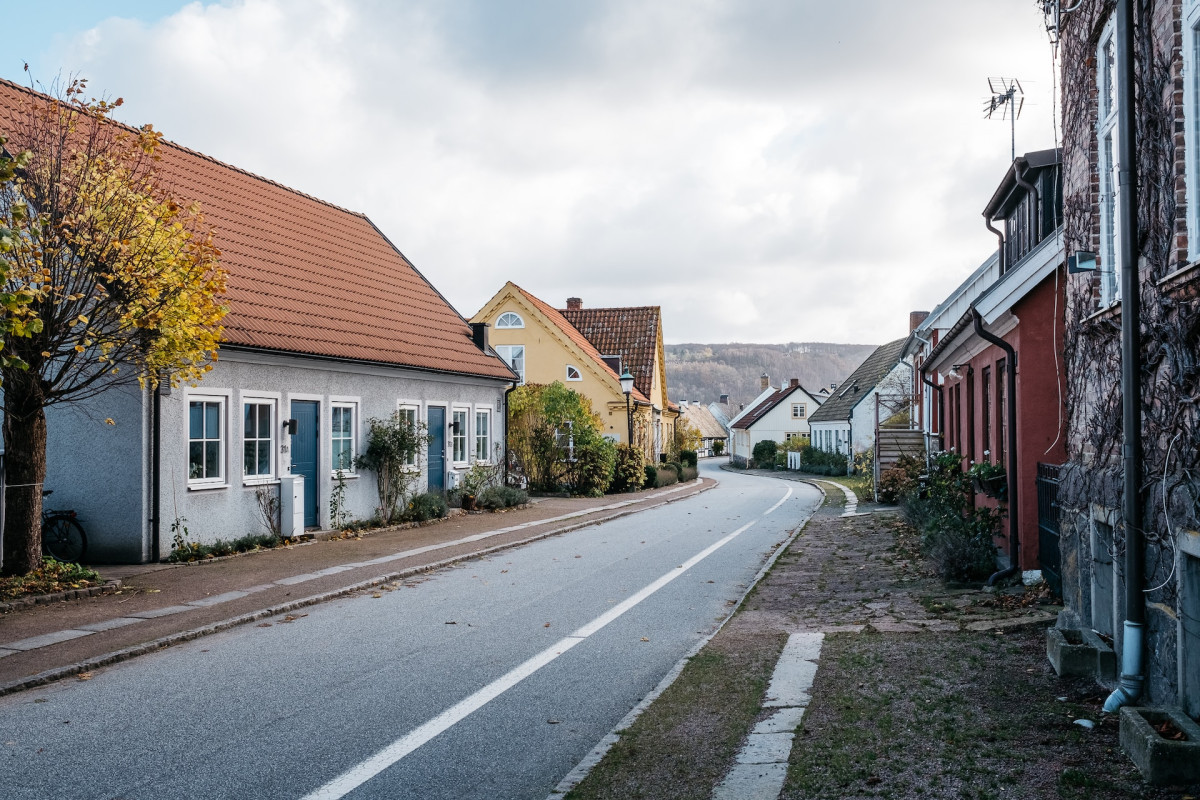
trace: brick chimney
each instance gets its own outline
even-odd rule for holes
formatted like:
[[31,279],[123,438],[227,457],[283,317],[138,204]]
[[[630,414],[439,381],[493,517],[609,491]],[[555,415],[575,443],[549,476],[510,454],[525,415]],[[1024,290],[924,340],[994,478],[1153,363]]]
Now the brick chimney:
[[760,378],[760,387],[762,391],[767,390],[770,386],[770,380],[768,374],[764,372]]
[[470,323],[472,331],[472,338],[473,342],[479,349],[485,353],[488,351],[488,332],[489,324],[481,322],[475,323]]
[[794,388],[800,386],[798,378],[792,378],[789,382],[789,388]]
[[910,311],[909,328],[910,332],[914,331],[929,315],[930,312],[926,311]]
[[720,395],[719,403],[722,405],[727,405],[729,402],[729,395],[725,394]]
[[569,297],[567,300],[567,310],[582,310],[582,300],[578,297]]

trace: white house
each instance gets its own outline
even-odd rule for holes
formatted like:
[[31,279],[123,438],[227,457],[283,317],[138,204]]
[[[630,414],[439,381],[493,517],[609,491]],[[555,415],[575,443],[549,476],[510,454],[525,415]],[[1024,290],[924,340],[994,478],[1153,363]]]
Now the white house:
[[811,393],[801,386],[798,379],[792,379],[787,386],[777,389],[767,386],[762,394],[730,423],[732,438],[731,458],[739,464],[751,458],[754,446],[761,441],[770,440],[780,445],[797,438],[807,443],[810,437],[810,417],[820,406],[818,395]]
[[912,366],[900,358],[908,338],[903,338],[880,346],[844,381],[809,419],[812,446],[823,451],[842,453],[852,459],[854,455],[874,448],[876,426],[895,413],[908,410],[912,379]]

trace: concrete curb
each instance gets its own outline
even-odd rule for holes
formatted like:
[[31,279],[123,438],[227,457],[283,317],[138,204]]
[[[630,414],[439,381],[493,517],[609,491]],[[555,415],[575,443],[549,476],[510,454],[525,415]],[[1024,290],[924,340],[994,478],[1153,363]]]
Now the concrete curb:
[[709,643],[740,611],[750,593],[768,573],[778,559],[792,544],[824,504],[827,496],[821,486],[814,486],[822,495],[821,502],[815,509],[770,556],[728,614],[712,633],[702,639],[678,661],[654,689],[643,698],[562,780],[548,796],[546,800],[560,800],[586,778],[590,772],[619,740],[620,732],[631,726],[678,678],[689,661],[701,652]]
[[5,613],[24,608],[56,602],[102,595],[115,592],[123,586],[122,581],[118,579],[109,579],[103,584],[99,586],[68,590],[42,595],[37,595],[0,603],[0,613]]
[[132,658],[263,619],[343,597],[387,583],[443,568],[458,563],[628,516],[697,496],[715,487],[718,483],[705,484],[701,482],[695,490],[645,506],[621,510],[603,517],[576,522],[516,541],[495,546],[390,573],[326,592],[291,601],[166,636],[147,642],[32,675],[0,686],[0,697],[45,685],[67,677],[128,660]]

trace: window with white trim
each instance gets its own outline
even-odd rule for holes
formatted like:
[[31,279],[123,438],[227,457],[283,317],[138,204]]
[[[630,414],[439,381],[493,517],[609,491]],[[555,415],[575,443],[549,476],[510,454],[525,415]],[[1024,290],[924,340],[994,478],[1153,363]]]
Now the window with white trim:
[[274,400],[258,399],[248,399],[243,402],[243,479],[272,478],[274,474],[275,430],[275,404]]
[[1184,14],[1183,70],[1184,82],[1184,110],[1186,182],[1188,245],[1188,261],[1200,260],[1200,2],[1196,0],[1186,0]]
[[582,381],[582,376],[580,370],[576,367],[568,364],[566,367],[566,381]]
[[1100,288],[1099,307],[1105,308],[1119,301],[1118,256],[1121,250],[1120,229],[1117,220],[1120,196],[1119,171],[1119,137],[1117,83],[1118,58],[1114,15],[1105,26],[1098,45],[1096,59],[1098,100],[1097,119],[1100,226]]
[[802,403],[793,403],[791,407],[791,415],[793,419],[803,419],[806,415],[806,404]]
[[452,440],[452,460],[456,463],[463,463],[467,462],[468,416],[469,412],[465,409],[453,409],[452,414],[451,436]]
[[499,345],[494,348],[498,355],[508,363],[519,376],[521,384],[525,382],[525,349],[524,345]]
[[[398,416],[400,423],[406,425],[411,429],[416,429],[418,418],[418,407],[410,405],[403,405],[398,408]],[[405,466],[415,468],[418,466],[417,461],[417,453],[414,452],[406,458]]]
[[512,311],[508,311],[503,313],[497,318],[496,329],[517,329],[525,327],[523,320],[520,315]]
[[475,427],[474,431],[475,443],[475,460],[486,462],[490,460],[490,439],[491,433],[490,424],[491,410],[477,409],[475,413]]
[[189,400],[188,485],[219,485],[225,482],[225,458],[224,447],[226,423],[226,398],[217,396],[201,397],[192,396]]
[[331,469],[334,473],[339,470],[345,473],[353,473],[353,464],[356,453],[355,423],[356,411],[356,405],[352,403],[331,403]]

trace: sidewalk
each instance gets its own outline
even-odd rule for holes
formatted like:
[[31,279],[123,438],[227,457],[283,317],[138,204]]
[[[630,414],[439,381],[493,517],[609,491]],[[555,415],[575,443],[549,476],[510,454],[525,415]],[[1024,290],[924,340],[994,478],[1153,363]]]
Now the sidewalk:
[[600,498],[543,498],[524,508],[495,513],[457,515],[432,524],[367,533],[361,537],[320,540],[272,550],[190,564],[156,564],[98,567],[104,578],[121,580],[121,588],[114,593],[20,608],[0,616],[0,696],[83,672],[200,636],[285,613],[346,594],[371,589],[391,590],[431,569],[663,505],[713,488],[715,481],[707,479],[632,495],[612,495]]

